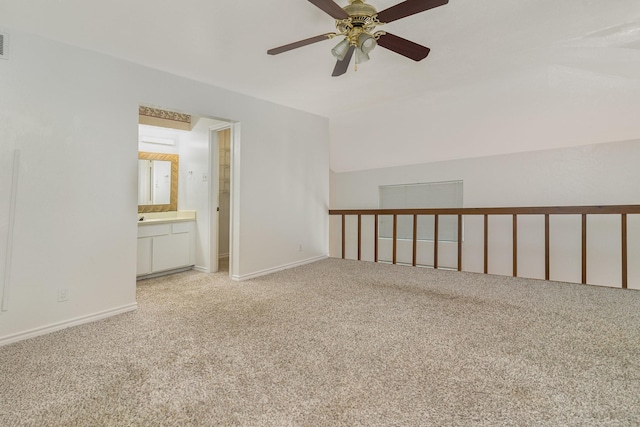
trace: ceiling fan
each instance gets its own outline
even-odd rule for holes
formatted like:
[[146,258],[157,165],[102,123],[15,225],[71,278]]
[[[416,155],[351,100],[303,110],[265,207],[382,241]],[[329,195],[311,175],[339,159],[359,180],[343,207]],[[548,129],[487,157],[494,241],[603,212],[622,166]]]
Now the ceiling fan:
[[329,15],[336,19],[336,32],[323,34],[271,49],[266,52],[270,55],[275,55],[301,47],[339,36],[344,36],[343,40],[334,47],[331,52],[337,60],[332,76],[339,76],[345,74],[354,53],[356,65],[369,60],[369,54],[377,44],[417,62],[425,58],[430,52],[429,48],[384,31],[374,31],[376,27],[418,13],[447,4],[449,0],[407,0],[379,12],[372,6],[361,0],[349,0],[350,4],[342,8],[332,0],[307,0]]

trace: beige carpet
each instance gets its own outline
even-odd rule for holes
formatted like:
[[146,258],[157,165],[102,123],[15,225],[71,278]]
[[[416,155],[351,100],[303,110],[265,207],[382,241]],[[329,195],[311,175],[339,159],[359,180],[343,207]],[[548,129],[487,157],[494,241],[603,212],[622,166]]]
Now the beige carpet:
[[0,348],[0,426],[189,426],[366,426],[493,425],[536,426],[640,426],[640,292],[350,261],[330,259],[246,282],[231,282],[225,274],[210,275],[192,272],[138,282],[138,311]]

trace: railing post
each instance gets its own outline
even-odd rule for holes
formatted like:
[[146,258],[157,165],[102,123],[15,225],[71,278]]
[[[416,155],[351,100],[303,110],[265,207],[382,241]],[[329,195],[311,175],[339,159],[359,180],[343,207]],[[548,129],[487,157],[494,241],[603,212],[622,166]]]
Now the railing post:
[[436,269],[438,268],[438,241],[439,217],[437,213],[435,216],[434,214],[434,255],[433,268]]
[[392,247],[393,245],[392,254],[392,264],[396,264],[397,243],[397,216],[395,213],[393,216],[393,242]]
[[457,269],[458,271],[462,271],[462,215],[459,214],[458,217],[457,231],[458,235],[458,264]]
[[549,214],[545,214],[545,280],[550,280],[550,227]]
[[361,258],[361,214],[358,214],[357,218],[358,234],[358,241],[357,254],[357,258],[360,262]]
[[587,215],[582,213],[582,284],[587,284]]
[[413,251],[412,264],[415,268],[416,265],[417,259],[417,216],[415,213],[413,216]]
[[484,274],[488,274],[488,215],[484,213]]
[[513,262],[512,260],[513,266],[513,277],[517,277],[517,215],[513,213],[513,244],[512,242],[513,248]]
[[627,264],[627,214],[622,213],[621,216],[621,231],[622,235],[621,238],[622,246],[621,250],[622,262],[622,288],[626,290],[628,285]]
[[378,237],[379,239],[378,232],[379,234],[378,225],[378,216],[379,215],[375,214],[374,219],[375,222],[374,227],[374,262],[378,262]]
[[340,217],[342,217],[342,231],[341,229],[342,235],[342,259],[345,259],[345,242],[346,238],[345,231],[345,216],[344,214]]

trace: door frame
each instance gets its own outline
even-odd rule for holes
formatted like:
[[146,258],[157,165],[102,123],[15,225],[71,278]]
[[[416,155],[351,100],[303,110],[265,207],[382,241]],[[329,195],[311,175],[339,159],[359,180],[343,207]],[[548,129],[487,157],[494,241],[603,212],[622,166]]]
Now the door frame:
[[229,122],[209,127],[209,154],[210,160],[209,177],[209,231],[209,252],[210,256],[209,263],[209,272],[214,273],[219,270],[219,174],[220,167],[219,156],[219,141],[218,132],[228,129],[230,130],[230,150],[231,154],[230,165],[230,189],[229,200],[230,207],[229,218],[230,216],[229,233],[230,238],[229,247],[229,276],[233,275],[232,265],[236,265],[231,261],[235,259],[233,248],[237,247],[237,240],[238,234],[233,232],[234,226],[238,221],[234,216],[238,210],[234,210],[234,200],[236,197],[236,187],[234,177],[234,172],[236,168],[237,155],[234,155],[236,146],[239,146],[239,123]]

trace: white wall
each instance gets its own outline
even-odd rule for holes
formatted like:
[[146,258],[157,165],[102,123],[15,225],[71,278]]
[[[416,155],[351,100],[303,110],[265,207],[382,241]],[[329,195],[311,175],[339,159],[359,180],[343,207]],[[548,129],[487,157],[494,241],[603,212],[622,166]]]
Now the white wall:
[[[0,313],[0,343],[5,343],[95,317],[135,308],[138,116],[139,104],[162,107],[204,116],[227,118],[242,123],[241,143],[237,148],[239,166],[234,184],[237,188],[235,207],[239,220],[234,226],[234,276],[238,279],[326,256],[328,227],[328,120],[168,74],[4,28],[11,36],[11,60],[0,62],[0,164],[4,169],[16,148],[21,151],[12,269],[8,310]],[[2,171],[0,248],[6,246],[8,209],[7,172]],[[68,288],[69,300],[58,304],[56,297],[59,288]]]
[[[331,202],[334,209],[366,209],[378,207],[378,186],[383,185],[460,180],[464,180],[464,207],[537,206],[640,204],[640,169],[637,165],[640,154],[640,140],[628,141],[532,152],[342,173],[331,173]],[[588,221],[588,283],[616,286],[620,285],[620,219],[589,216]],[[577,282],[581,280],[580,235],[580,216],[560,217],[551,216],[551,279]],[[519,217],[518,221],[518,272],[523,277],[544,278],[544,217]],[[489,273],[512,275],[511,250],[511,217],[489,217]],[[464,227],[463,270],[483,272],[483,222],[481,217],[466,217]],[[631,215],[629,219],[629,287],[640,288],[640,266],[633,262],[640,254],[640,215]],[[373,260],[373,220],[366,217],[363,221],[363,260]],[[439,247],[440,266],[457,267],[457,244],[441,243]],[[356,217],[347,217],[347,258],[357,258]],[[341,256],[340,239],[340,218],[331,217],[331,256]],[[433,246],[431,242],[419,245],[419,263],[430,265],[433,259]],[[411,242],[399,242],[399,262],[411,262]],[[381,257],[390,257],[390,242],[381,242]]]
[[[382,109],[364,105],[360,110],[343,114],[331,119],[331,168],[337,172],[343,172],[539,150],[634,139],[640,137],[640,78],[638,50],[629,49],[619,57],[604,62],[609,50],[596,48],[594,56],[602,59],[596,63],[605,66],[593,68],[577,60],[569,65],[557,65],[550,51],[549,66],[524,69],[517,74],[509,67],[496,70],[493,78],[470,83],[463,81],[452,87],[448,78],[446,88],[429,91],[426,97],[392,97]],[[433,77],[428,73],[422,81],[427,82]]]

